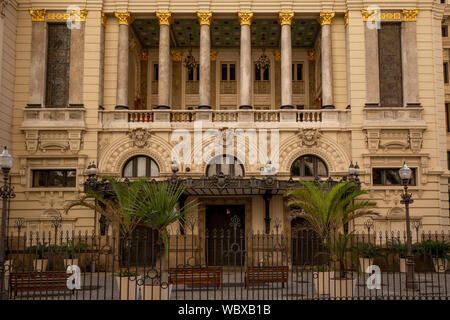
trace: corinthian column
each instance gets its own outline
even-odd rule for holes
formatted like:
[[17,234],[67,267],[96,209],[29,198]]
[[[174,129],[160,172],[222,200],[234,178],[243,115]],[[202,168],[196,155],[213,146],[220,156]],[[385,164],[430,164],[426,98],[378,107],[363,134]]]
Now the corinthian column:
[[160,27],[159,50],[159,61],[158,92],[158,104],[157,109],[170,109],[170,76],[169,78],[170,70],[170,25],[173,19],[172,17],[172,13],[169,11],[164,12],[156,11],[156,15],[158,19]]
[[319,15],[318,21],[321,25],[321,50],[322,72],[322,109],[334,109],[333,92],[332,65],[332,54],[331,31],[331,24],[332,20],[335,15],[335,12],[320,12],[320,17]]
[[238,12],[238,16],[241,27],[240,50],[240,109],[252,109],[251,102],[251,80],[252,76],[251,55],[251,33],[250,28],[252,21],[253,16],[253,12]]
[[128,104],[128,81],[129,59],[129,30],[128,30],[131,19],[130,12],[114,12],[115,15],[119,22],[119,32],[118,55],[118,65],[117,84],[117,88],[116,105],[115,109],[129,109]]
[[281,109],[293,109],[292,98],[292,51],[291,30],[291,26],[294,15],[294,12],[279,12],[279,16],[278,19],[281,26]]
[[210,38],[210,25],[212,21],[212,12],[203,12],[197,11],[197,15],[200,26],[200,70],[199,93],[199,109],[211,109],[211,102],[210,95],[211,91],[210,86],[211,81],[210,54],[211,41]]
[[418,87],[418,76],[417,53],[417,39],[416,22],[419,9],[403,9],[403,21],[401,25],[402,34],[401,39],[403,69],[404,106],[420,106]]

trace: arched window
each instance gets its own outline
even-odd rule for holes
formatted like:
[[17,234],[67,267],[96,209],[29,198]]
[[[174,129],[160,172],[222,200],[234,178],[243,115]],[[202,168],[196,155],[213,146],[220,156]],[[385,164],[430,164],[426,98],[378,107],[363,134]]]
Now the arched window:
[[222,173],[225,175],[234,176],[239,176],[244,177],[244,168],[241,162],[236,158],[232,156],[228,155],[221,155],[212,159],[208,165],[206,171],[207,176],[210,177]]
[[313,155],[304,155],[295,160],[291,167],[290,173],[292,177],[328,177],[328,170],[325,162],[321,159]]
[[159,168],[156,162],[151,158],[143,155],[139,155],[132,158],[128,160],[123,169],[122,176],[126,178],[131,178],[152,177],[159,177]]

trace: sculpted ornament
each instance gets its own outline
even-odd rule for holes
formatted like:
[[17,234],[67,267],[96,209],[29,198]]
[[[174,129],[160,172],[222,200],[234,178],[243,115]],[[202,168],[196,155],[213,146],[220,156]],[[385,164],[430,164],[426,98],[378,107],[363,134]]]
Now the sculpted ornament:
[[301,128],[298,134],[298,135],[302,142],[301,145],[304,146],[308,146],[308,147],[316,145],[321,135],[320,131],[316,128],[305,129]]
[[133,141],[133,145],[142,148],[146,146],[148,139],[151,135],[151,132],[148,130],[140,128],[136,128],[129,132],[128,135],[131,139]]

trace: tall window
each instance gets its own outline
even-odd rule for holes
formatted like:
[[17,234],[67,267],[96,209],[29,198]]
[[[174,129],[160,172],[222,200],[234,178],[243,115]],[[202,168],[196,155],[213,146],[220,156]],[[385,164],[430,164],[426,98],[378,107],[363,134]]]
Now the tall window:
[[324,161],[318,157],[313,155],[305,155],[295,160],[291,167],[290,174],[293,177],[328,177],[328,170],[326,165]]
[[32,187],[51,187],[55,188],[62,187],[76,187],[76,170],[33,170],[32,173],[33,179],[32,183]]
[[296,63],[292,64],[292,80],[295,81],[299,81],[303,80],[303,64],[299,63]]
[[449,103],[446,103],[445,106],[445,112],[446,128],[447,132],[450,132],[450,127],[449,110]]
[[223,63],[221,66],[221,80],[224,81],[235,81],[236,79],[236,65],[233,63]]
[[380,101],[382,106],[393,107],[399,107],[403,106],[402,62],[401,49],[401,24],[397,23],[383,23],[381,29],[378,30],[379,60]]
[[158,81],[159,77],[159,67],[157,63],[156,63],[154,64],[153,65],[153,81]]
[[199,65],[196,65],[198,66],[194,69],[188,69],[188,80],[191,81],[199,81]]
[[444,79],[444,83],[447,84],[449,83],[448,64],[448,62],[445,62],[443,65],[443,71]]
[[152,158],[145,156],[135,156],[127,161],[123,169],[123,177],[130,178],[153,177],[159,177],[159,168],[156,162]]
[[255,64],[255,80],[258,81],[268,81],[269,79],[269,68],[267,68],[263,70],[261,69]]
[[214,176],[214,175],[222,173],[225,175],[233,176],[237,176],[244,177],[244,168],[241,162],[236,158],[232,156],[228,155],[221,155],[212,159],[208,165],[206,171],[208,177]]
[[[399,168],[373,168],[372,171],[373,186],[401,186],[401,180],[399,176]],[[411,168],[412,172],[410,181],[409,185],[416,186],[416,168]]]
[[48,24],[47,72],[46,89],[46,107],[58,107],[60,108],[68,106],[70,67],[70,30],[65,23],[63,24]]

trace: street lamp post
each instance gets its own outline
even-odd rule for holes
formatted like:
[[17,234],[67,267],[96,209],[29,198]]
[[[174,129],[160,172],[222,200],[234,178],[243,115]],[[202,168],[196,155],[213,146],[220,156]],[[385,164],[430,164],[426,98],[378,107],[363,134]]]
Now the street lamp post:
[[0,168],[2,169],[4,184],[0,188],[0,195],[3,199],[2,204],[2,216],[1,220],[0,241],[0,300],[6,300],[7,296],[5,288],[5,271],[6,249],[6,231],[7,211],[7,207],[8,199],[16,197],[12,187],[11,188],[8,182],[9,178],[9,173],[12,167],[13,163],[12,156],[8,152],[7,148],[5,147],[3,152],[0,156]]
[[408,184],[410,180],[411,176],[411,169],[404,163],[403,167],[399,171],[399,175],[403,185],[404,191],[401,196],[401,203],[405,205],[406,230],[407,236],[407,243],[406,266],[406,288],[410,290],[416,290],[416,287],[414,279],[414,262],[412,254],[412,242],[410,224],[409,205],[413,203],[412,194],[408,192]]

